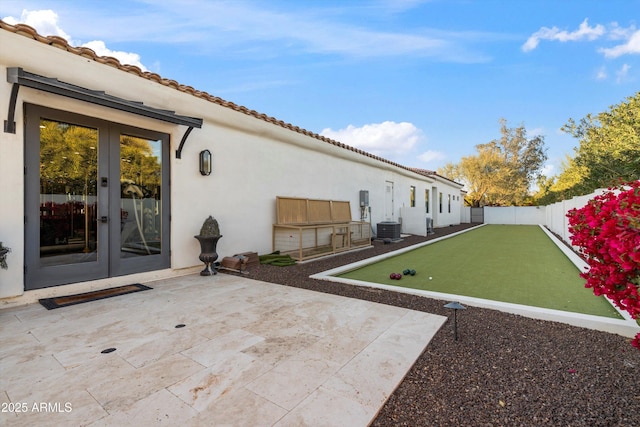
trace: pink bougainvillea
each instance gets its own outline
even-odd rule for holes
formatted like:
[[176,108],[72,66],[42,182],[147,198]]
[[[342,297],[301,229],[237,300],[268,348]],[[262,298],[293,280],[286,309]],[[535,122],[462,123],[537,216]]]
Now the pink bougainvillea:
[[[621,309],[626,311],[635,319],[640,319],[640,300],[638,292],[640,285],[640,180],[613,188],[589,201],[585,206],[579,209],[572,209],[568,214],[572,244],[578,247],[590,267],[588,271],[580,275],[587,280],[585,286],[592,289],[595,295],[606,295]],[[632,341],[632,345],[640,350],[640,332]]]

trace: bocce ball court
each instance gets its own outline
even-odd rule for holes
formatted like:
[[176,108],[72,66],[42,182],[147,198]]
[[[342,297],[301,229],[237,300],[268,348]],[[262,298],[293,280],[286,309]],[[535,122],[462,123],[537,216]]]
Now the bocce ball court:
[[[623,319],[606,299],[594,296],[592,290],[584,287],[585,280],[580,277],[578,269],[544,232],[538,225],[485,225],[440,241],[336,275],[341,278],[381,284],[470,297],[619,319]],[[400,280],[390,278],[393,273],[402,275]],[[415,270],[415,274],[411,276],[411,270]]]

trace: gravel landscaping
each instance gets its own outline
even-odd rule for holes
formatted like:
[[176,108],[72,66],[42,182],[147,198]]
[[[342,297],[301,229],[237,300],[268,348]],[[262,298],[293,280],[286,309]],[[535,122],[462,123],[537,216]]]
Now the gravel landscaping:
[[[378,426],[640,426],[640,351],[630,346],[630,339],[616,335],[484,309],[469,307],[458,314],[458,341],[454,341],[451,321],[447,322],[430,343],[384,406],[372,424]],[[309,275],[458,231],[472,225],[464,224],[459,226],[436,229],[436,234],[428,237],[411,236],[398,243],[386,244],[375,242],[372,248],[286,267],[263,265],[252,268],[247,276],[254,279],[382,303],[448,316],[452,313],[442,306],[448,302],[389,291],[310,279]],[[464,268],[464,260],[460,260],[460,268]]]

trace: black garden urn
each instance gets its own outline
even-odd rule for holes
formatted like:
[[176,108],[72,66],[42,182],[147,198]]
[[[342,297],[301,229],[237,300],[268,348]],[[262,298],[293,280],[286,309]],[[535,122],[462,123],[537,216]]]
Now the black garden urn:
[[201,276],[206,276],[215,275],[216,273],[213,263],[217,260],[218,256],[216,250],[217,242],[221,237],[217,221],[210,215],[204,222],[199,235],[193,236],[199,241],[201,248],[201,252],[198,258],[205,264],[205,268],[200,273]]

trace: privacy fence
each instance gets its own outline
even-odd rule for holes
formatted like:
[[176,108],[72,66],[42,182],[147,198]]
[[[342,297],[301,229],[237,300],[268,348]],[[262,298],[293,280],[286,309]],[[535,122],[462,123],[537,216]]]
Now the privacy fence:
[[553,232],[561,237],[565,242],[570,243],[570,234],[568,230],[568,219],[566,215],[571,209],[584,207],[588,201],[608,190],[600,189],[593,193],[581,196],[577,196],[571,199],[544,206],[508,207],[484,207],[484,223],[489,224],[504,224],[543,225]]

